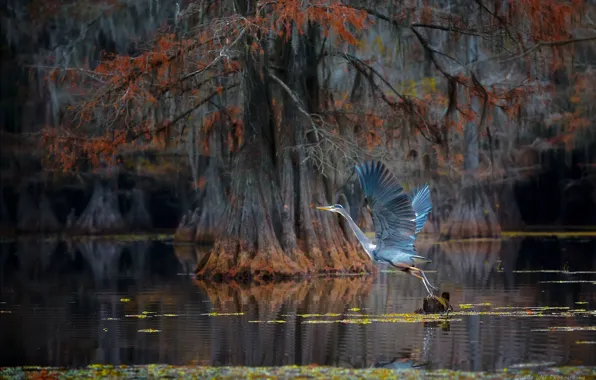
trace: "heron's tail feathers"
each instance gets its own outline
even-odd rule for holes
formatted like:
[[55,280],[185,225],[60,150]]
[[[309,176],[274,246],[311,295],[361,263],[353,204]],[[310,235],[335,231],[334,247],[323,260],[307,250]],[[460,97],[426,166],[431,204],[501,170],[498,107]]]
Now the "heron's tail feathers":
[[423,264],[432,262],[433,261],[425,257],[417,255],[412,255],[412,261],[413,261],[415,265]]
[[416,214],[416,234],[418,234],[423,228],[426,222],[428,215],[432,209],[432,203],[430,195],[430,189],[428,184],[427,184],[414,190],[412,194],[412,206]]

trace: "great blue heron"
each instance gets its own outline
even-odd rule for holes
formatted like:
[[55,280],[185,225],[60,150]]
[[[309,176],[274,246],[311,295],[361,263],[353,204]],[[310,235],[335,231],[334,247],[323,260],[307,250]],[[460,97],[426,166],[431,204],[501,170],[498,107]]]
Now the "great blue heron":
[[422,229],[432,208],[429,189],[428,185],[418,188],[409,196],[383,163],[375,161],[358,164],[355,169],[357,173],[373,220],[376,240],[372,242],[356,224],[342,206],[338,204],[316,208],[337,213],[346,219],[368,256],[375,262],[387,263],[396,268],[420,279],[431,297],[435,297],[430,289],[438,290],[428,280],[424,272],[415,266],[432,261],[417,254],[414,245],[417,235]]

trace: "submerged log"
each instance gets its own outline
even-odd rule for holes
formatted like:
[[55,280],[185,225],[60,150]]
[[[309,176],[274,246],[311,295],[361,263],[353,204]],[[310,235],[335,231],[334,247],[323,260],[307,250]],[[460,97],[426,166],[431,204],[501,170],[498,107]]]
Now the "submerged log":
[[453,311],[453,307],[450,303],[450,292],[443,292],[439,298],[438,296],[432,297],[424,297],[423,302],[422,308],[416,310],[415,313],[420,314],[433,314],[444,313],[449,311]]
[[123,218],[119,208],[118,198],[116,192],[107,185],[98,181],[95,185],[93,194],[85,210],[79,218],[76,224],[76,228],[82,232],[87,233],[103,233],[111,231],[123,231],[126,227],[126,223]]
[[441,230],[441,239],[463,239],[481,237],[496,237],[500,235],[501,229],[497,217],[492,209],[491,203],[482,187],[477,184],[464,186],[451,213],[447,222],[442,225]]

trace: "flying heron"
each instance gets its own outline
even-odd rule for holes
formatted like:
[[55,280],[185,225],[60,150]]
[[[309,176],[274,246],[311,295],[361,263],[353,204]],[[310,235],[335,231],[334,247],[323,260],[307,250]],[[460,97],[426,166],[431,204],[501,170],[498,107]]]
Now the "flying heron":
[[345,209],[339,204],[316,208],[337,213],[345,218],[365,251],[373,262],[386,263],[421,280],[430,296],[434,297],[431,289],[438,290],[428,280],[424,272],[415,266],[432,261],[417,254],[414,245],[417,235],[424,226],[432,206],[428,184],[414,190],[412,194],[408,195],[382,162],[372,161],[359,164],[355,167],[364,193],[367,206],[371,213],[375,231],[375,243],[372,242],[356,224]]

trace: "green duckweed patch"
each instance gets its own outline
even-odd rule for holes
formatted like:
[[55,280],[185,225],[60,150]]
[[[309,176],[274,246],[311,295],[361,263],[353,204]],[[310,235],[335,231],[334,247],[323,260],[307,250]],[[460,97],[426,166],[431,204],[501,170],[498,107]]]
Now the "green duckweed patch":
[[143,333],[158,333],[162,331],[158,329],[141,329],[136,332]]
[[446,370],[426,370],[410,369],[396,370],[372,368],[362,369],[356,369],[322,366],[245,367],[172,366],[165,365],[121,366],[99,365],[91,365],[84,368],[70,369],[51,367],[9,367],[0,369],[0,378],[25,379],[51,378],[56,379],[95,379],[118,378],[166,378],[189,379],[295,379],[299,378],[320,379],[413,379],[439,378],[462,379],[513,379],[517,378],[532,379],[551,379],[589,377],[596,376],[596,367],[557,367],[539,368],[531,367],[504,369],[497,372],[473,372]]
[[502,231],[501,234],[502,237],[549,237],[568,238],[591,237],[596,237],[596,231],[589,230],[587,231]]

